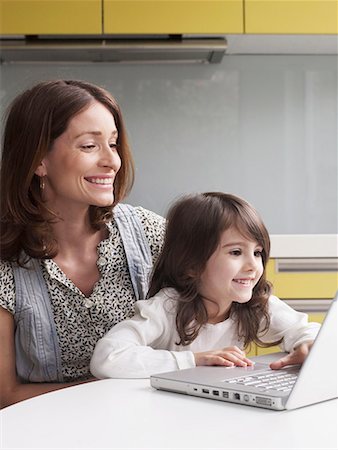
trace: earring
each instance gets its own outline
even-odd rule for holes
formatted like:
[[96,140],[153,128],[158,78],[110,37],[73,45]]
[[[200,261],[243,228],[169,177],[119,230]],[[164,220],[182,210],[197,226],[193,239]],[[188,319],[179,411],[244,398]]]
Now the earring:
[[40,179],[40,190],[43,191],[45,187],[44,176],[41,176]]

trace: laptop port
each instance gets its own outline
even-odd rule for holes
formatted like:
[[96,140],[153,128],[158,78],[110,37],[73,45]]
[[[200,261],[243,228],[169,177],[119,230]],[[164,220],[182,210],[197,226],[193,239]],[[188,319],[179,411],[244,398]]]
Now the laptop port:
[[213,390],[212,393],[213,395],[218,396],[219,396],[219,391],[217,390]]
[[234,399],[236,400],[240,400],[240,394],[239,393],[235,393],[234,395]]
[[266,406],[271,406],[272,404],[272,400],[270,398],[264,397],[256,396],[256,404],[258,404]]
[[202,392],[202,393],[209,394],[210,390],[209,392],[209,389],[204,389],[203,387]]
[[222,396],[225,398],[229,398],[229,392],[225,391],[223,391]]

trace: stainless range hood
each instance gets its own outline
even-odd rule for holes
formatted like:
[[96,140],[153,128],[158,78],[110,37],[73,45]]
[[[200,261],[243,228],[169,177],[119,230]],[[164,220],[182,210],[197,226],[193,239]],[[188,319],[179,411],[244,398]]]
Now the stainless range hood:
[[226,38],[185,38],[178,36],[139,38],[123,38],[109,37],[101,38],[75,37],[34,36],[34,37],[0,38],[0,63],[33,62],[109,62],[113,63],[126,62],[198,62],[219,63],[224,55],[227,47]]

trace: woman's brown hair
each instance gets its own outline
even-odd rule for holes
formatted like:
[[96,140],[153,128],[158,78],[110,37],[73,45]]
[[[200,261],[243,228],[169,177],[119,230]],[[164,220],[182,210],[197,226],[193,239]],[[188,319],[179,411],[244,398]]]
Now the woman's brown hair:
[[265,268],[269,257],[270,247],[270,241],[268,232],[256,210],[246,201],[234,195],[218,192],[209,192],[184,197],[175,203],[170,209],[167,216],[167,226],[165,239],[162,251],[154,267],[148,297],[155,295],[161,289],[167,287],[175,288],[179,295],[176,320],[176,325],[180,340],[179,344],[188,345],[196,338],[201,328],[208,320],[207,312],[199,292],[200,278],[206,266],[207,262],[219,244],[222,233],[233,226],[244,236],[258,243],[262,248],[262,259],[264,271],[262,276],[254,288],[252,297],[250,301],[244,304],[233,302],[229,313],[237,322],[238,337],[243,340],[245,348],[253,341],[262,346],[275,345],[279,342],[264,344],[260,339],[258,334],[267,330],[270,323],[268,311],[268,299],[271,292],[271,285],[265,278]]
[[57,254],[57,243],[54,241],[50,225],[56,218],[54,214],[48,210],[42,200],[39,177],[34,172],[52,146],[55,139],[65,132],[71,119],[96,101],[105,106],[113,115],[118,133],[117,145],[122,164],[114,183],[114,204],[108,207],[90,206],[89,210],[91,223],[94,229],[99,229],[103,223],[111,218],[113,207],[127,195],[133,185],[134,177],[134,167],[123,120],[119,106],[109,92],[102,88],[87,82],[72,80],[54,80],[40,83],[25,91],[14,99],[8,110],[3,136],[3,144],[0,175],[0,259],[24,264],[24,255],[36,258],[51,258]]

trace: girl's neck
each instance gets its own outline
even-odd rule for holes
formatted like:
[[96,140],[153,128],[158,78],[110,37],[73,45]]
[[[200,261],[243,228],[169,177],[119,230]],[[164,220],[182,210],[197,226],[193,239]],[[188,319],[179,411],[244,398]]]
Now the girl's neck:
[[223,306],[225,305],[220,305],[219,302],[215,301],[211,299],[203,298],[203,302],[205,307],[207,311],[208,319],[208,323],[215,324],[222,322],[227,319],[228,319],[230,315],[231,303],[229,305]]

